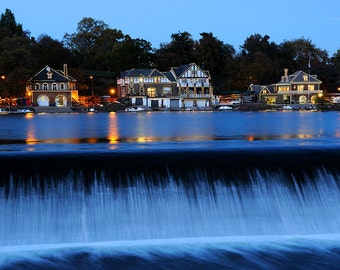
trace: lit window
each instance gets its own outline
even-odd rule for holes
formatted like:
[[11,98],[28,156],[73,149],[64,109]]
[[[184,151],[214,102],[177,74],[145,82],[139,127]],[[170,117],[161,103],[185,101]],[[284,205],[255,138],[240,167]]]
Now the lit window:
[[303,81],[308,81],[308,76],[306,75],[303,76]]
[[155,97],[156,95],[156,88],[152,87],[151,88],[147,88],[147,95],[150,97]]

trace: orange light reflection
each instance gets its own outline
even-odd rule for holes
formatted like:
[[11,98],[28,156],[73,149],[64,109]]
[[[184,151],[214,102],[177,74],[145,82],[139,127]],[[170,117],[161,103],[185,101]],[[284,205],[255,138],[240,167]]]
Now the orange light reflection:
[[109,126],[108,135],[107,139],[109,140],[109,144],[118,144],[119,142],[119,135],[117,123],[117,114],[114,112],[110,112],[109,117],[109,123],[108,128]]

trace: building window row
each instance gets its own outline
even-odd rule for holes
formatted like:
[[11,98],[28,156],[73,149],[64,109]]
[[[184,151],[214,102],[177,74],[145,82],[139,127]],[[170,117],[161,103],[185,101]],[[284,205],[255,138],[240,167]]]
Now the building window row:
[[125,83],[133,84],[146,83],[166,83],[170,82],[168,78],[164,77],[134,77],[125,80]]
[[[44,90],[48,90],[48,85],[47,83],[43,83],[42,85],[38,83],[36,83],[34,87],[35,90],[40,90],[40,89]],[[58,85],[57,83],[53,83],[52,86],[52,90],[58,90]],[[59,88],[60,86],[60,90],[65,90],[65,85],[64,83],[60,83]]]

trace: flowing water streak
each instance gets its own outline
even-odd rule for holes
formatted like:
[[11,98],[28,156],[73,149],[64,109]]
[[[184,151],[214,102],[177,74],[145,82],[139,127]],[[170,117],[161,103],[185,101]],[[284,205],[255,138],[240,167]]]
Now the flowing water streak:
[[324,169],[317,169],[315,178],[305,182],[294,178],[292,182],[281,172],[261,172],[257,170],[250,170],[244,175],[248,180],[243,182],[226,179],[223,175],[211,182],[204,170],[191,174],[189,179],[181,179],[170,173],[166,175],[157,175],[157,181],[152,181],[146,173],[130,176],[121,176],[121,179],[111,179],[103,172],[96,174],[90,184],[85,184],[83,174],[74,172],[69,174],[65,178],[47,179],[37,185],[32,178],[28,181],[11,180],[8,189],[0,188],[0,216],[5,217],[0,234],[0,246],[17,245],[66,243],[80,243],[105,241],[207,237],[218,237],[252,235],[280,235],[325,234],[340,232],[340,198],[338,182],[339,176]]

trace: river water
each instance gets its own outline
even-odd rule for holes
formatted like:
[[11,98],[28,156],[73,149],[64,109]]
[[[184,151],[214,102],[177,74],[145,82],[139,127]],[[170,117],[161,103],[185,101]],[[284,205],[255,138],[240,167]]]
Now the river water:
[[150,112],[146,113],[105,113],[71,114],[28,114],[22,115],[0,116],[1,133],[0,142],[0,151],[34,151],[93,150],[134,150],[149,148],[162,149],[185,148],[219,148],[265,146],[273,147],[313,145],[339,145],[340,131],[340,114],[335,112],[201,112]]
[[295,112],[169,112],[0,115],[0,160],[0,269],[337,269],[340,264],[340,171],[338,165],[340,161],[340,112]]

